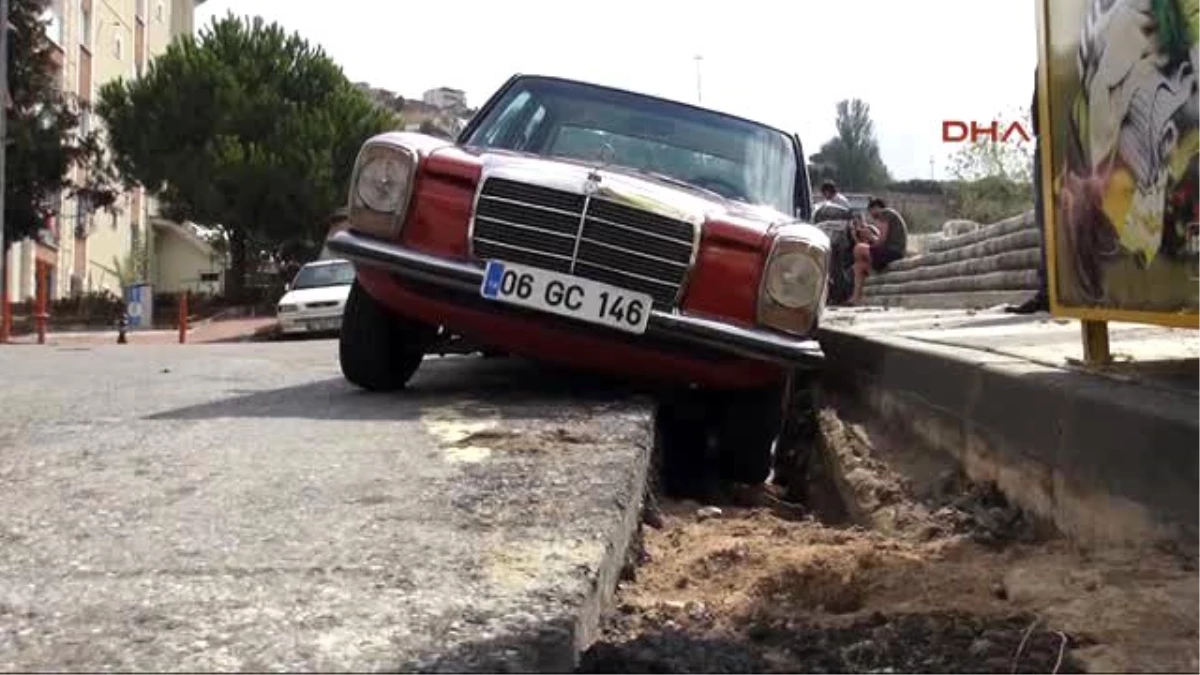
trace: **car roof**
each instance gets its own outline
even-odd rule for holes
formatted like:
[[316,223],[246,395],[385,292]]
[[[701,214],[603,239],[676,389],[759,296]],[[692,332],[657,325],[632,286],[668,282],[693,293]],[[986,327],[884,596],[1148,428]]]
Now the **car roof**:
[[727,112],[678,100],[641,92],[579,79],[533,73],[518,73],[513,75],[502,88],[506,88],[515,81],[519,79],[534,79],[563,82],[632,95],[681,106],[768,128],[790,137],[795,135],[776,126],[759,120],[744,117]]

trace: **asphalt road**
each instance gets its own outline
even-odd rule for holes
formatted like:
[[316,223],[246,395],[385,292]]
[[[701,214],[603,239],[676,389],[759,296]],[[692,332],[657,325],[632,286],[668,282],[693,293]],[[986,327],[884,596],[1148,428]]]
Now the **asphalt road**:
[[427,360],[409,392],[374,396],[351,388],[339,374],[332,340],[282,343],[178,346],[0,347],[0,669],[7,671],[566,670],[595,627],[598,604],[615,579],[637,511],[649,436],[647,404],[627,391],[516,361],[457,357]]

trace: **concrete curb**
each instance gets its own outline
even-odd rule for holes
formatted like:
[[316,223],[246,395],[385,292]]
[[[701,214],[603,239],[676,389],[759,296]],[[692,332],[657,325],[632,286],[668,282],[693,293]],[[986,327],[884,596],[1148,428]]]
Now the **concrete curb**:
[[525,672],[570,673],[578,667],[581,655],[598,638],[603,614],[611,608],[616,588],[640,523],[647,485],[653,434],[648,417],[643,423],[642,440],[634,443],[639,449],[634,459],[623,467],[620,479],[612,484],[611,507],[615,509],[616,518],[609,521],[603,556],[586,577],[579,580],[578,593],[556,605],[555,609],[533,621],[512,624],[503,634],[482,641],[460,644],[430,659],[418,659],[398,664],[394,672]]
[[1067,535],[1087,543],[1142,543],[1165,540],[1195,544],[1197,533],[1200,462],[1195,448],[1200,430],[1195,396],[1043,365],[969,349],[920,343],[900,337],[866,337],[836,328],[823,328],[820,340],[833,369],[830,385],[864,403],[870,411],[916,435],[923,443],[953,455],[973,480],[993,480],[1013,501],[1049,520]]

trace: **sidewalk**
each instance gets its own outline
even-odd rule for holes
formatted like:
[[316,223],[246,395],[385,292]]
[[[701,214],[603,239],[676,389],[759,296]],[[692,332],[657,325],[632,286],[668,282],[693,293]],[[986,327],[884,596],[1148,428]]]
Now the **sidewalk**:
[[[926,310],[872,307],[832,309],[823,319],[823,326],[864,336],[892,337],[933,346],[956,347],[999,356],[1010,356],[1053,368],[1073,369],[1082,367],[1081,327],[1078,321],[1054,318],[1047,315],[1012,315],[999,309],[979,310]],[[1109,337],[1114,363],[1105,368],[1091,370],[1093,374],[1125,380],[1153,381],[1159,384],[1172,384],[1197,392],[1197,361],[1200,357],[1200,339],[1196,330],[1165,328],[1141,324],[1109,323]]]
[[[259,318],[235,319],[202,322],[190,327],[187,336],[187,344],[215,343],[248,341],[269,332],[278,322],[272,316]],[[80,346],[117,343],[118,334],[116,330],[104,331],[91,331],[48,333],[46,337],[46,345]],[[148,344],[169,344],[178,343],[178,329],[164,330],[150,330],[126,331],[128,345]],[[10,338],[10,344],[37,344],[37,337],[33,334]]]
[[1109,324],[1114,364],[1098,369],[1083,367],[1079,322],[1052,319],[1047,315],[1021,316],[995,311],[929,311],[868,308],[832,309],[823,320],[821,342],[831,368],[831,390],[849,395],[877,417],[956,457],[976,480],[994,480],[1010,498],[1053,521],[1061,530],[1086,541],[1196,540],[1200,478],[1196,445],[1200,432],[1197,368],[1200,346],[1196,331],[1129,324]]

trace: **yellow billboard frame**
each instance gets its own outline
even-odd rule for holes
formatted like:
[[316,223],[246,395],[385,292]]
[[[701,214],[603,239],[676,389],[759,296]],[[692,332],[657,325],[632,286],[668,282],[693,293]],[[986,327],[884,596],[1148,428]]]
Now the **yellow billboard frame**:
[[[1081,320],[1085,362],[1094,364],[1111,360],[1108,344],[1107,322],[1124,322],[1157,325],[1166,327],[1200,329],[1200,312],[1152,312],[1133,310],[1070,306],[1063,305],[1058,298],[1056,241],[1057,211],[1055,199],[1053,151],[1055,130],[1051,113],[1053,96],[1039,95],[1038,100],[1038,128],[1043,150],[1040,154],[1041,184],[1035,187],[1042,191],[1043,214],[1043,241],[1046,271],[1047,292],[1051,316]],[[1039,92],[1050,92],[1051,76],[1049,69],[1052,62],[1048,37],[1049,5],[1054,0],[1033,0],[1036,9],[1038,37],[1038,60],[1037,77]]]

